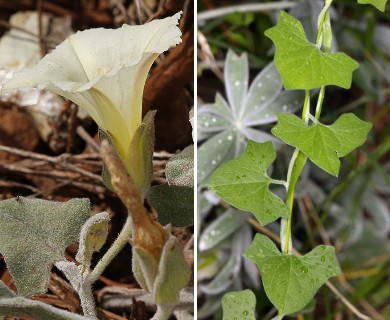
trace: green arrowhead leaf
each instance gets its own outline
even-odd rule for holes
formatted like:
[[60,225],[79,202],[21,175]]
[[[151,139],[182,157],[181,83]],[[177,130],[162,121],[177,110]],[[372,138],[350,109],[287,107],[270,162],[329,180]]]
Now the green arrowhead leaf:
[[254,312],[256,305],[256,298],[251,290],[242,290],[244,291],[226,293],[223,297],[222,302],[223,316],[223,320],[240,319],[255,320]]
[[385,11],[386,4],[387,0],[358,0],[358,3],[361,4],[370,4],[374,6],[379,10],[383,12]]
[[358,63],[343,53],[324,53],[315,45],[308,41],[301,23],[296,19],[285,12],[281,11],[278,23],[275,27],[270,28],[264,34],[274,42],[276,48],[275,59],[275,63],[281,75],[284,85],[286,89],[303,89],[307,90],[328,85],[336,85],[348,89],[351,85],[353,71],[358,68]]
[[309,253],[301,257],[290,255],[285,255],[279,252],[275,244],[267,237],[258,233],[249,248],[245,251],[243,255],[257,264],[260,270],[264,287],[268,297],[278,310],[281,316],[296,312],[304,308],[313,298],[318,289],[326,282],[328,278],[338,275],[340,271],[335,259],[334,247],[321,245],[316,247]]
[[3,256],[17,287],[19,295],[28,296],[46,292],[51,268],[54,263],[64,259],[64,250],[70,244],[78,240],[82,226],[89,216],[90,204],[89,199],[73,199],[65,203],[21,197],[0,201],[0,252]]
[[271,142],[257,143],[253,141],[249,141],[246,149],[238,158],[222,165],[214,172],[209,181],[209,188],[214,191],[227,202],[240,209],[254,213],[259,222],[264,226],[282,216],[285,217],[289,214],[283,201],[271,192],[269,189],[272,179],[267,176],[266,171],[271,165],[274,160],[276,155]]
[[356,148],[360,146],[365,142],[368,133],[372,126],[371,123],[366,122],[359,119],[353,114],[344,114],[332,125],[327,126],[320,123],[315,123],[310,126],[306,125],[301,119],[294,115],[290,114],[278,114],[278,124],[272,129],[272,133],[286,143],[299,149],[313,162],[322,169],[335,176],[338,176],[340,165],[340,158],[346,155]]

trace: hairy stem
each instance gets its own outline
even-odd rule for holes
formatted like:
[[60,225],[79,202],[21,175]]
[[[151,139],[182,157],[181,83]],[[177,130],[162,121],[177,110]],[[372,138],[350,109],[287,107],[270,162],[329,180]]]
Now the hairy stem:
[[174,308],[174,305],[168,304],[170,305],[157,305],[157,310],[153,317],[152,316],[151,320],[167,320],[170,316],[171,315]]
[[79,290],[80,301],[84,316],[95,319],[97,318],[96,308],[92,290],[92,285],[89,281],[85,281]]

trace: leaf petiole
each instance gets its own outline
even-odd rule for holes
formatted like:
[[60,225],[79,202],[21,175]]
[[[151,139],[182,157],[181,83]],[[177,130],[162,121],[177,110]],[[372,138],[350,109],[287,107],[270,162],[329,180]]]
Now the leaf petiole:
[[288,186],[286,181],[282,180],[279,180],[271,179],[271,182],[270,183],[279,185],[283,185],[287,190],[287,186]]

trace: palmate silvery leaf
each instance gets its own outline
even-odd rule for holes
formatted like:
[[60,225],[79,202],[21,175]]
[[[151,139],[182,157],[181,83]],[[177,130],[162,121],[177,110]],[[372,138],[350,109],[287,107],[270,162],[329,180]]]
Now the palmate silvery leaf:
[[363,197],[363,205],[366,210],[371,218],[370,220],[375,227],[376,233],[379,237],[386,238],[390,231],[390,210],[388,205],[385,200],[384,200],[371,190],[369,188],[365,193]]
[[242,254],[245,248],[246,243],[245,238],[241,236],[251,231],[249,226],[245,224],[240,227],[234,234],[231,241],[231,248],[230,256],[224,266],[216,276],[208,283],[204,285],[200,285],[200,290],[204,293],[208,294],[213,295],[219,294],[225,292],[232,284],[237,277],[241,270]]
[[[283,84],[274,63],[271,63],[261,71],[249,87],[249,72],[247,55],[245,53],[240,56],[236,55],[233,51],[229,51],[226,58],[224,71],[225,85],[227,100],[217,92],[214,104],[204,104],[199,107],[197,124],[198,136],[198,141],[209,139],[199,148],[198,153],[199,182],[205,181],[214,169],[224,162],[230,160],[242,152],[248,139],[260,142],[272,141],[276,148],[280,145],[277,139],[267,132],[256,128],[257,126],[266,125],[277,121],[277,113],[288,113],[296,111],[301,105],[304,93],[295,91],[283,91]],[[223,150],[215,143],[218,139],[212,140],[218,135],[223,136],[225,132],[230,132],[227,136],[232,136],[230,133],[234,133],[233,138],[227,141],[223,139],[224,146]],[[226,150],[231,150],[227,156]]]
[[237,133],[232,130],[227,130],[219,133],[211,138],[201,145],[198,149],[197,158],[198,162],[197,167],[198,184],[201,186],[206,186],[208,179],[214,170],[222,163],[234,158],[236,155],[235,151],[236,147],[235,145],[237,140]]
[[216,219],[209,224],[202,233],[199,238],[198,245],[198,250],[201,251],[207,250],[216,246],[222,241],[228,237],[240,227],[245,221],[247,217],[238,210],[234,208],[229,208],[221,215]]

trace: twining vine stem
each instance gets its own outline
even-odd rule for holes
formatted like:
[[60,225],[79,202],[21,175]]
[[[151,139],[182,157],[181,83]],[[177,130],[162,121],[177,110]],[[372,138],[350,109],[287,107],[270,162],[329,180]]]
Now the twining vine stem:
[[[287,176],[286,191],[287,189],[286,202],[289,214],[287,218],[282,218],[281,239],[283,239],[282,244],[282,250],[284,254],[290,254],[292,249],[291,238],[292,213],[293,207],[295,188],[297,182],[307,160],[307,156],[298,149],[296,148],[290,161]],[[325,27],[326,22],[330,23],[329,14],[328,10],[333,0],[325,0],[325,5],[319,16],[318,31],[316,41],[316,45],[320,47],[324,37],[323,30]],[[302,119],[307,125],[311,117],[310,110],[310,90],[306,90],[302,114]],[[323,101],[325,93],[325,88],[324,86],[320,88],[320,90],[315,112],[315,120],[319,120],[322,108]],[[325,43],[330,43],[329,39],[325,39]],[[325,48],[325,50],[330,52],[330,47]],[[326,36],[330,37],[331,33]]]

